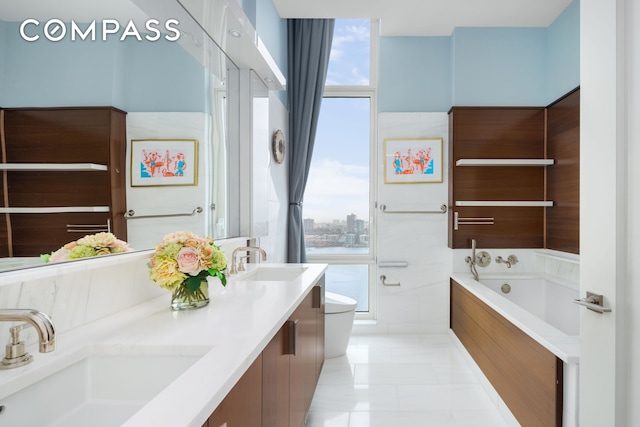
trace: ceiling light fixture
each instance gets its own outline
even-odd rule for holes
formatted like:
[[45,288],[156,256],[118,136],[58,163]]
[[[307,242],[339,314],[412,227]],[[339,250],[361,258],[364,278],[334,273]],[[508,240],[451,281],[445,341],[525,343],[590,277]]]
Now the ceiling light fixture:
[[232,29],[227,32],[233,37],[238,38],[240,38],[242,35],[243,34],[239,31],[235,29]]

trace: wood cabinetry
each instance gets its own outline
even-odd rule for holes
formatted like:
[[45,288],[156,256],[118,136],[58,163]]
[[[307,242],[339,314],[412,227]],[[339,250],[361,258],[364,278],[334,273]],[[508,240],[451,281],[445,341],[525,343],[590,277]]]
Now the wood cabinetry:
[[449,246],[453,248],[468,248],[473,237],[484,247],[507,248],[543,248],[544,217],[545,179],[544,163],[539,161],[545,159],[544,108],[470,107],[453,107],[449,113],[450,137],[449,175],[450,179],[449,204]]
[[269,344],[263,353],[263,427],[303,427],[315,390],[324,359],[324,275],[294,312]]
[[243,427],[254,426],[259,427],[261,424],[262,410],[262,394],[261,390],[263,358],[260,354],[217,408],[202,427]]
[[126,222],[123,216],[126,204],[125,160],[126,144],[126,113],[111,107],[81,107],[75,108],[25,108],[3,109],[0,124],[0,140],[2,147],[2,157],[0,166],[3,219],[0,223],[0,256],[35,256],[58,249],[62,245],[85,235],[110,230],[121,239],[126,240]]
[[323,275],[312,291],[313,293],[313,300],[312,302],[316,317],[316,349],[315,353],[316,359],[316,383],[319,378],[325,359],[325,277]]
[[204,426],[211,427],[221,427],[226,422],[228,427],[303,427],[315,390],[324,359],[324,277],[323,275],[285,323],[267,345],[261,354],[214,412]]
[[289,427],[302,427],[314,393],[317,380],[316,369],[316,314],[313,305],[313,292],[311,292],[293,314],[290,322],[296,331],[293,335],[295,340],[292,347],[293,353],[290,357],[290,414]]
[[580,98],[578,88],[547,107],[454,107],[449,111],[450,142],[449,149],[449,248],[470,248],[471,239],[476,239],[479,246],[490,248],[546,248],[579,254],[579,134]]
[[450,327],[496,390],[521,425],[545,427],[562,426],[563,388],[563,364],[561,360],[458,283],[451,278],[450,285],[451,308],[450,313]]
[[263,352],[262,402],[262,427],[270,427],[289,426],[290,410],[290,361],[289,340],[291,323],[287,322],[279,330],[276,335],[269,343]]
[[579,254],[580,217],[579,212],[580,188],[580,91],[576,89],[547,108],[547,155],[555,159],[555,164],[547,169],[547,198],[554,200],[554,208],[546,210],[546,222],[545,247],[550,249]]

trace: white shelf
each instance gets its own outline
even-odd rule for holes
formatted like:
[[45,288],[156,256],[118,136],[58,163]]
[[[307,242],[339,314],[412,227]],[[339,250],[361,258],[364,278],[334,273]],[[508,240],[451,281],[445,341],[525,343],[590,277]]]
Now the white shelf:
[[554,163],[554,159],[460,159],[456,161],[456,166],[534,166],[539,167],[553,165]]
[[454,205],[461,207],[553,207],[553,201],[456,201]]
[[39,214],[62,213],[74,213],[97,212],[109,212],[109,206],[74,206],[70,207],[0,207],[0,213],[30,214]]
[[13,171],[107,171],[108,169],[106,165],[87,163],[62,163],[58,164],[36,163],[5,163],[0,165],[0,170]]

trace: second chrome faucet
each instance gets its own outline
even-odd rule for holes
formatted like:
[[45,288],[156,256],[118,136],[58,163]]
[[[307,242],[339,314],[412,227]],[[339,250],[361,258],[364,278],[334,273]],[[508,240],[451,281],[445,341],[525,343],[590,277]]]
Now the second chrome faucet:
[[267,261],[267,255],[265,250],[259,247],[248,246],[246,247],[239,247],[234,250],[232,254],[232,261],[230,269],[229,274],[233,275],[238,273],[240,271],[244,271],[245,269],[242,259],[237,264],[237,255],[242,252],[251,252],[253,251],[261,253],[262,261]]
[[39,342],[39,351],[42,353],[50,352],[55,350],[55,333],[53,325],[49,317],[45,314],[36,310],[28,309],[0,309],[0,321],[15,322],[27,322],[10,328],[11,338],[11,343],[6,346],[6,352],[5,356],[0,363],[0,369],[11,369],[26,365],[32,361],[32,356],[25,349],[25,343],[19,339],[20,331],[28,327],[33,326],[38,334]]

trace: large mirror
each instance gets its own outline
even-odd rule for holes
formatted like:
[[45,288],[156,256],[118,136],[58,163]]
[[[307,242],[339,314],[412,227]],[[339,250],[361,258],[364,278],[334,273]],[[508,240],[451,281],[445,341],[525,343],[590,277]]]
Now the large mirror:
[[[126,239],[131,247],[138,250],[151,249],[166,233],[186,229],[218,239],[238,236],[240,231],[238,130],[239,116],[239,80],[237,68],[220,48],[175,0],[111,0],[107,2],[22,0],[0,4],[0,102],[1,108],[76,107],[111,106],[126,113],[126,148],[125,171],[125,188],[126,208],[123,215],[126,226]],[[191,183],[175,185],[168,179],[142,184],[135,179],[142,166],[141,156],[153,151],[169,153],[168,145],[178,141],[193,141],[186,164],[193,174]],[[4,270],[44,265],[36,253],[26,256],[6,256],[0,260],[0,270]],[[2,219],[6,222],[19,213],[7,201],[11,186],[6,184],[6,174],[15,173],[5,168],[0,173],[5,174]],[[0,236],[0,249],[16,239],[6,226]],[[67,241],[74,241],[88,232],[71,230]],[[42,247],[41,253],[51,252],[58,247]],[[48,224],[46,214],[39,223]],[[31,230],[30,236],[38,235],[37,230]]]

